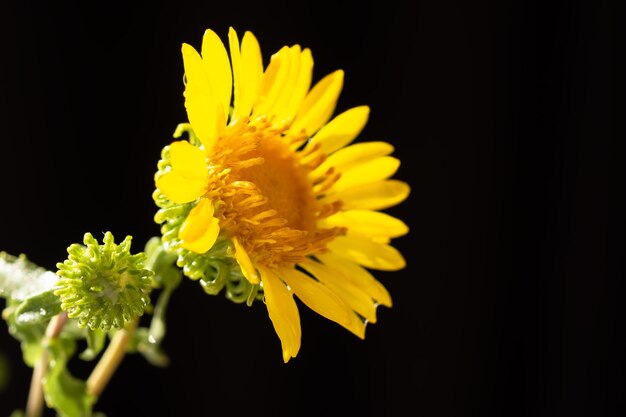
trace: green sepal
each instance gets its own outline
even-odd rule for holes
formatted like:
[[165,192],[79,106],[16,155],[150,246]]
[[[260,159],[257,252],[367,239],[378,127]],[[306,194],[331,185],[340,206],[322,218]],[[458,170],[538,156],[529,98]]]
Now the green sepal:
[[157,287],[174,288],[178,286],[182,279],[182,272],[176,266],[177,255],[167,251],[164,247],[160,237],[152,237],[146,244],[144,250],[146,257],[145,267],[155,272],[153,278]]
[[87,361],[91,361],[97,357],[103,349],[106,341],[106,333],[99,329],[93,329],[87,328],[85,332],[85,336],[87,344],[87,348],[79,355],[80,359]]
[[60,417],[91,417],[91,413],[92,407],[96,400],[94,396],[88,394],[86,382],[72,376],[67,369],[67,362],[74,352],[75,348],[75,341],[67,339],[57,338],[50,341],[47,347],[50,355],[50,365],[43,382],[43,388],[46,404],[50,407],[55,409]]

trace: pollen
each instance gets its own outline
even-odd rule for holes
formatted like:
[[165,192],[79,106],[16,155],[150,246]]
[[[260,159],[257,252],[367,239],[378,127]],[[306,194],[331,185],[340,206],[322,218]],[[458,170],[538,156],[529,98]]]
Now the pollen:
[[[323,252],[328,241],[346,232],[343,228],[317,228],[317,221],[338,211],[340,204],[319,203],[316,186],[310,179],[310,172],[325,160],[325,155],[306,147],[302,150],[294,150],[294,145],[303,141],[304,137],[284,134],[288,126],[276,127],[276,123],[270,123],[264,116],[251,121],[243,119],[226,128],[217,142],[213,153],[209,157],[213,183],[209,185],[207,196],[218,197],[217,212],[222,233],[237,238],[256,263],[267,266],[291,266],[314,254]],[[335,176],[324,179],[328,182],[337,181]]]

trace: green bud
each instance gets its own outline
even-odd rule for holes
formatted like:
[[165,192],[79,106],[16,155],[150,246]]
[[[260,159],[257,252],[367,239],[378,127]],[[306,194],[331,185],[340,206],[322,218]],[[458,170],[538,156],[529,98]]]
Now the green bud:
[[69,256],[65,261],[56,265],[58,269],[57,273],[60,277],[54,292],[61,300],[61,309],[67,312],[69,318],[76,318],[80,327],[88,327],[94,330],[99,328],[106,331],[112,328],[122,328],[143,314],[150,301],[149,295],[152,288],[153,271],[143,268],[146,257],[143,252],[134,255],[130,255],[131,236],[127,236],[119,245],[115,244],[112,232],[105,232],[102,246],[89,232],[84,235],[84,245],[72,244],[67,250]]

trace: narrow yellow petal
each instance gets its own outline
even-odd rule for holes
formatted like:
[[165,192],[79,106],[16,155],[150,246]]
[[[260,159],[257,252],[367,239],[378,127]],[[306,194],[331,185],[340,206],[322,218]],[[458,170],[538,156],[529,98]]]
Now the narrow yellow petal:
[[297,85],[297,82],[300,70],[300,60],[301,48],[299,45],[295,45],[287,49],[289,50],[284,58],[288,63],[285,67],[288,69],[284,83],[284,87],[276,99],[272,109],[266,114],[271,115],[275,115],[278,121],[288,120],[289,108],[291,98],[294,92],[293,86]]
[[183,177],[191,180],[205,182],[208,176],[208,169],[206,161],[206,155],[204,151],[186,141],[176,141],[169,145],[169,152],[172,169]]
[[372,323],[376,323],[376,305],[373,299],[361,289],[354,285],[350,280],[345,278],[341,273],[332,269],[321,263],[312,261],[303,261],[300,265],[340,297],[349,307]]
[[346,227],[348,230],[348,234],[354,234],[376,238],[380,237],[389,238],[399,237],[408,233],[408,226],[402,221],[385,213],[369,210],[348,210],[339,212],[319,222],[319,226],[328,228],[335,227]]
[[371,273],[364,268],[353,262],[342,258],[331,252],[324,253],[326,254],[317,255],[317,258],[330,269],[342,274],[347,279],[353,282],[356,286],[364,291],[378,303],[388,307],[392,307],[392,300],[390,295],[386,288],[377,280],[373,277]]
[[276,115],[276,106],[282,95],[289,95],[291,86],[289,85],[291,61],[290,56],[290,48],[285,46],[272,55],[268,67],[263,76],[259,95],[254,105],[253,116],[264,115],[270,117]]
[[258,284],[260,281],[256,269],[250,259],[248,254],[239,241],[235,236],[233,239],[235,250],[235,256],[238,263],[245,278],[252,284]]
[[344,303],[342,299],[329,289],[328,287],[309,276],[295,269],[289,268],[284,268],[277,272],[282,279],[286,282],[298,298],[306,305],[314,311],[326,318],[339,324],[349,330],[353,332],[355,328],[353,321],[357,320],[349,306]]
[[233,114],[232,118],[236,119],[249,116],[249,111],[246,115],[243,104],[243,100],[245,88],[243,76],[243,72],[240,46],[238,37],[236,31],[230,26],[228,34],[230,55],[232,68],[233,82]]
[[375,242],[369,239],[356,236],[339,236],[327,244],[329,249],[344,258],[349,259],[365,267],[372,269],[392,271],[401,269],[405,267],[406,263],[401,253],[392,246]]
[[248,31],[244,33],[241,46],[242,78],[244,86],[244,90],[241,97],[242,102],[238,109],[237,115],[245,117],[251,114],[254,102],[257,100],[263,74],[263,64],[261,51],[257,40],[251,32]]
[[309,137],[315,134],[330,118],[336,106],[339,95],[343,86],[344,72],[341,70],[337,70],[321,79],[309,92],[306,96],[298,112],[289,131],[296,134],[304,130]]
[[316,177],[325,172],[332,167],[339,172],[345,171],[355,166],[379,157],[386,156],[390,154],[394,151],[394,147],[390,143],[379,141],[371,141],[354,144],[341,149],[333,153],[316,169],[312,172],[311,176]]
[[358,106],[345,111],[335,117],[327,124],[321,128],[317,134],[312,138],[311,143],[320,143],[320,151],[330,154],[352,142],[361,132],[368,120],[370,110],[368,106]]
[[339,193],[330,193],[323,201],[330,201],[337,199],[342,201],[344,209],[358,209],[381,210],[394,206],[405,200],[410,193],[410,188],[408,184],[399,180],[391,179],[362,185],[350,188]]
[[232,75],[229,58],[223,43],[217,34],[213,31],[209,29],[205,31],[202,44],[202,58],[212,91],[213,91],[217,102],[220,107],[223,114],[229,114],[232,89]]
[[306,48],[299,54],[298,72],[296,80],[293,82],[292,91],[289,101],[286,106],[285,111],[285,118],[291,120],[295,117],[311,85],[313,65],[313,59],[310,49]]
[[236,31],[231,26],[228,36],[234,82],[234,99],[233,120],[244,117],[248,117],[251,113],[253,105],[259,95],[259,91],[263,74],[263,65],[261,51],[257,40],[251,32],[245,32],[240,46]]
[[158,177],[155,182],[156,188],[160,190],[169,200],[177,204],[181,204],[191,202],[205,194],[207,190],[207,181],[190,179],[184,176],[176,170],[172,170]]
[[291,292],[287,287],[273,272],[268,269],[260,269],[261,274],[265,301],[270,319],[281,342],[284,362],[288,362],[291,358],[296,356],[300,348],[301,336],[300,318],[296,303]]
[[182,240],[182,247],[196,253],[204,253],[212,247],[216,240],[220,230],[218,218],[213,217],[214,209],[212,202],[207,199],[202,199],[190,212],[180,228],[178,237]]
[[220,113],[218,103],[214,97],[202,59],[196,50],[188,44],[183,44],[182,51],[186,82],[184,94],[185,98],[185,105],[190,124],[191,124],[196,134],[207,149],[212,147],[217,136]]
[[386,156],[374,159],[355,166],[341,173],[340,179],[334,184],[333,189],[337,193],[352,187],[379,181],[389,178],[395,174],[400,165],[400,160],[394,157]]

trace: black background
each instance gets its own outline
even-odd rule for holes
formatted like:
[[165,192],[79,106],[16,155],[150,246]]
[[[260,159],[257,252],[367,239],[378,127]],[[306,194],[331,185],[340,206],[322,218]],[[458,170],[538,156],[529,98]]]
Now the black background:
[[[131,233],[135,251],[160,230],[154,222],[153,177],[161,148],[169,142],[175,126],[184,121],[181,42],[199,47],[204,30],[211,27],[225,40],[228,28],[253,31],[260,41],[265,63],[282,45],[298,43],[313,50],[315,79],[342,67],[347,73],[337,112],[363,103],[371,106],[371,117],[359,140],[384,140],[392,143],[403,163],[396,176],[412,185],[410,198],[388,212],[406,221],[412,231],[395,242],[409,262],[402,272],[375,274],[393,295],[393,309],[379,308],[379,323],[368,327],[365,342],[302,307],[303,340],[298,357],[283,365],[279,341],[261,303],[247,307],[205,295],[197,284],[186,279],[174,295],[168,314],[169,332],[164,346],[173,361],[167,369],[153,367],[138,355],[128,356],[95,408],[110,416],[302,416],[617,416],[626,413],[626,343],[623,320],[625,235],[623,193],[624,130],[617,111],[617,85],[624,71],[616,63],[624,48],[616,34],[625,14],[606,1],[469,1],[361,2],[275,1],[207,1],[63,2],[3,1],[0,11],[1,251],[25,254],[49,270],[87,230],[97,236],[110,229],[118,240]],[[0,347],[11,359],[12,383],[0,396],[1,415],[24,405],[31,371],[21,363],[19,347],[2,326]],[[74,371],[84,377],[87,369],[78,364]]]

